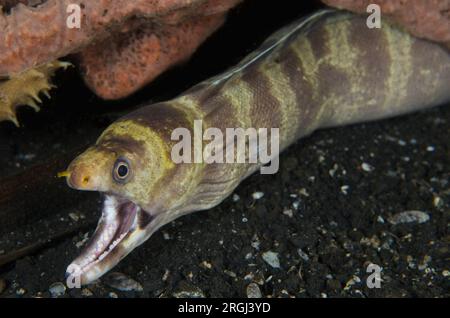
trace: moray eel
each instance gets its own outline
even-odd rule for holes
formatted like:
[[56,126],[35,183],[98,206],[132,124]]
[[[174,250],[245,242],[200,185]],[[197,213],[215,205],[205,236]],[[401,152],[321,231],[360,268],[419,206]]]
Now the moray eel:
[[[160,227],[185,214],[214,207],[231,194],[241,181],[259,168],[262,163],[207,163],[207,158],[197,163],[175,163],[171,158],[172,149],[180,142],[171,135],[176,128],[184,127],[194,134],[194,120],[202,120],[202,129],[214,127],[224,131],[229,127],[254,128],[279,128],[279,152],[316,129],[384,118],[440,104],[450,99],[450,57],[448,51],[436,44],[415,38],[384,22],[381,29],[368,29],[364,17],[338,11],[324,10],[291,24],[270,37],[258,50],[248,56],[237,66],[218,76],[197,85],[173,100],[143,107],[118,120],[106,129],[95,144],[79,156],[70,164],[66,174],[68,185],[79,190],[99,191],[104,194],[103,211],[95,233],[83,252],[68,268],[77,268],[77,274],[82,284],[87,284],[102,276],[135,248],[144,242]],[[272,160],[278,155],[278,151],[269,155]],[[221,145],[234,144],[234,139]],[[209,142],[204,142],[193,146],[200,147]]]

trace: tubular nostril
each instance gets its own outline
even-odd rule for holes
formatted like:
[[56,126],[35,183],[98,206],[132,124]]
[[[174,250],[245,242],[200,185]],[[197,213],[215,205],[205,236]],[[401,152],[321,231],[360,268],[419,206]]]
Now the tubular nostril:
[[91,188],[93,180],[90,174],[88,174],[84,171],[82,171],[82,169],[77,168],[72,170],[70,174],[67,178],[67,182],[70,187],[81,190],[87,190]]
[[86,186],[89,182],[90,181],[90,177],[89,176],[85,176],[84,178],[83,176],[82,183],[82,184]]

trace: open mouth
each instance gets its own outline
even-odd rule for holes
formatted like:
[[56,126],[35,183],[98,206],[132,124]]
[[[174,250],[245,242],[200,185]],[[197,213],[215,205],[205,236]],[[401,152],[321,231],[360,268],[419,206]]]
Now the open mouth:
[[126,199],[111,195],[106,195],[104,200],[101,218],[91,239],[78,258],[74,260],[68,269],[68,275],[81,277],[82,284],[88,283],[96,279],[101,276],[119,262],[122,258],[126,256],[131,249],[122,246],[139,227],[139,220],[145,216],[147,220],[153,218],[150,214],[143,210],[136,204]]

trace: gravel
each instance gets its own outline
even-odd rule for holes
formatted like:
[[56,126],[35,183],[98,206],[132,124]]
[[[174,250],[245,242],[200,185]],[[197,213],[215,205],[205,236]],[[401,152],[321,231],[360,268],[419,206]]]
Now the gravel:
[[117,272],[113,272],[108,274],[103,278],[104,283],[108,286],[112,288],[116,289],[120,291],[127,292],[131,291],[136,292],[142,292],[143,288],[141,284],[133,279],[127,276],[122,273]]
[[64,295],[66,291],[66,287],[63,283],[59,282],[53,284],[49,287],[49,291],[51,295],[51,296],[55,298],[60,297]]
[[263,260],[272,267],[277,269],[280,268],[280,262],[278,257],[278,253],[273,252],[271,251],[266,251],[268,252],[264,252],[262,255]]
[[262,298],[261,290],[260,290],[259,286],[255,283],[251,283],[247,286],[246,290],[247,298]]
[[394,225],[406,223],[415,223],[413,222],[420,224],[429,221],[430,217],[426,212],[418,211],[405,211],[400,213],[396,214],[389,218],[389,222]]

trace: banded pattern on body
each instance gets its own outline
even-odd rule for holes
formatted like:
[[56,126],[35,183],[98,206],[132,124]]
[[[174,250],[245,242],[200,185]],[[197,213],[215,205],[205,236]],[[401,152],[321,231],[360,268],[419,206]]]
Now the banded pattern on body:
[[[281,149],[286,148],[289,144],[319,128],[373,120],[436,105],[450,97],[450,59],[448,53],[434,44],[413,37],[386,23],[379,29],[367,29],[365,18],[346,13],[324,12],[303,21],[292,24],[267,41],[261,48],[235,68],[198,86],[172,102],[181,105],[188,100],[189,107],[194,108],[205,122],[206,127],[216,127],[224,131],[229,127],[280,128]],[[213,167],[205,167],[205,178],[217,180],[222,175],[233,176],[233,180],[240,180],[255,167],[236,168],[228,163]],[[230,182],[224,191],[229,192],[238,182]],[[147,115],[152,116],[150,106]],[[301,23],[301,28],[295,29]]]
[[[162,104],[144,107],[122,119],[136,121],[153,129],[169,145],[173,145],[169,135],[175,128],[184,127],[192,130],[194,119],[203,120],[204,128],[213,127],[225,132],[227,128],[280,128],[280,151],[298,139],[320,128],[378,119],[437,104],[448,98],[450,87],[450,65],[448,53],[434,44],[413,37],[386,23],[379,29],[367,29],[365,18],[350,14],[332,11],[323,11],[286,27],[271,37],[256,51],[234,68],[196,86],[180,97]],[[190,167],[182,166],[193,174],[190,180],[191,201],[196,208],[208,208],[217,204],[240,183],[242,179],[257,168],[254,164],[217,164],[200,164]],[[167,145],[161,150],[168,159],[170,149]]]
[[[224,134],[227,128],[280,128],[280,152],[300,138],[320,128],[378,119],[433,106],[450,99],[450,57],[448,52],[436,44],[415,38],[385,23],[381,29],[368,29],[364,17],[333,11],[322,11],[284,28],[271,37],[256,51],[243,60],[239,65],[223,74],[199,84],[173,100],[144,107],[112,124],[103,134],[94,146],[80,156],[69,166],[68,184],[77,189],[105,192],[107,196],[98,231],[116,226],[128,229],[126,236],[113,236],[113,253],[100,254],[105,244],[99,241],[102,236],[96,232],[93,242],[73,264],[82,264],[82,282],[86,283],[96,279],[111,268],[136,247],[148,239],[158,228],[182,215],[212,207],[220,203],[249,175],[259,167],[259,163],[174,163],[171,159],[171,149],[178,143],[171,138],[172,132],[181,127],[194,134],[194,121],[201,120],[201,129],[217,128]],[[115,182],[111,172],[118,161],[124,160],[130,170],[126,182]],[[207,145],[209,141],[202,141],[193,148]],[[130,226],[130,218],[136,219]]]

